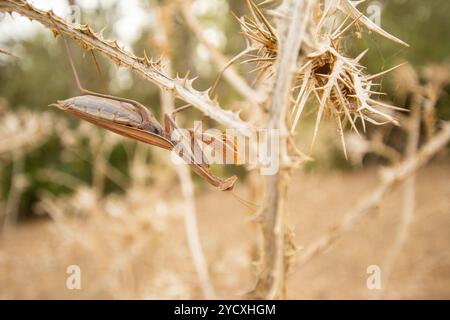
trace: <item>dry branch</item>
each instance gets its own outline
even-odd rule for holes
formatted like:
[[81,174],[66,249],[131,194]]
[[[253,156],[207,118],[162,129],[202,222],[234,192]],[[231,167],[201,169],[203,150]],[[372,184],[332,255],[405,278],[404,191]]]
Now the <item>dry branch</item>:
[[[405,124],[406,132],[408,137],[405,152],[405,157],[413,157],[419,147],[421,128],[423,122],[427,140],[431,139],[434,135],[436,123],[435,109],[443,88],[449,81],[448,69],[446,70],[445,66],[439,67],[430,66],[425,69],[424,75],[427,80],[427,85],[421,86],[419,82],[418,76],[411,67],[403,71],[400,69],[397,75],[396,82],[402,82],[407,71],[411,75],[409,89],[404,93],[411,95],[411,116],[405,120]],[[415,203],[416,194],[415,183],[416,174],[413,174],[403,182],[402,215],[394,242],[387,254],[384,261],[382,268],[384,276],[384,291],[377,291],[377,297],[386,293],[393,267],[408,237],[409,229],[414,217]]]
[[393,188],[396,183],[403,181],[413,175],[417,170],[423,166],[437,153],[449,143],[450,139],[450,123],[446,122],[443,126],[443,130],[438,134],[429,142],[420,149],[418,153],[399,164],[382,171],[382,182],[356,209],[348,213],[345,219],[340,225],[333,229],[326,235],[317,241],[305,248],[301,254],[298,260],[299,265],[303,265],[314,257],[324,252],[329,248],[343,235],[350,230],[353,225],[362,217],[379,204],[383,197]]
[[222,108],[214,101],[209,98],[208,91],[201,92],[194,89],[192,86],[194,79],[183,79],[179,77],[172,79],[163,73],[159,63],[151,60],[144,53],[144,57],[138,57],[131,53],[120,48],[116,41],[105,40],[100,33],[96,33],[87,25],[82,25],[72,24],[57,16],[51,11],[48,12],[40,10],[23,0],[0,0],[0,12],[17,13],[32,20],[37,21],[47,28],[58,34],[54,27],[54,22],[62,32],[76,40],[86,50],[93,49],[100,52],[120,66],[126,66],[134,71],[143,78],[154,83],[162,89],[173,91],[175,96],[191,104],[205,114],[215,120],[229,128],[233,128],[242,135],[250,136],[253,130],[252,126],[240,119],[237,113]]
[[12,169],[12,178],[10,188],[7,199],[5,204],[3,222],[3,231],[7,231],[8,228],[17,224],[18,220],[18,212],[23,191],[26,186],[26,180],[23,174],[24,170],[24,156],[18,151],[13,154]]
[[[176,165],[175,169],[177,173],[180,184],[183,197],[184,221],[185,226],[186,238],[190,252],[193,264],[197,274],[198,281],[205,299],[215,299],[216,295],[210,277],[201,241],[199,232],[196,206],[194,190],[194,186],[189,168],[185,165]],[[168,34],[170,29],[169,16],[170,10],[167,7],[163,8],[158,8],[158,21],[161,26],[161,35],[159,45],[164,48],[169,46]],[[175,100],[173,94],[166,90],[161,90],[160,94],[161,104],[163,111],[168,114],[174,111]],[[163,64],[163,68],[166,74],[172,75],[172,62],[168,59]],[[152,4],[156,10],[156,4]]]
[[[384,276],[384,288],[387,288],[392,270],[396,260],[408,236],[410,226],[413,220],[416,194],[415,186],[416,180],[416,175],[414,171],[402,184],[403,193],[402,204],[402,216],[394,242],[387,254],[384,262],[382,268]],[[418,149],[420,136],[422,107],[422,96],[420,93],[420,86],[413,95],[411,106],[411,115],[408,120],[406,127],[408,136],[405,153],[406,158],[414,157]],[[377,291],[376,294],[381,294],[386,292]]]
[[17,58],[19,57],[14,54],[10,52],[6,51],[2,49],[0,49],[0,54],[2,54],[10,56],[16,58]]

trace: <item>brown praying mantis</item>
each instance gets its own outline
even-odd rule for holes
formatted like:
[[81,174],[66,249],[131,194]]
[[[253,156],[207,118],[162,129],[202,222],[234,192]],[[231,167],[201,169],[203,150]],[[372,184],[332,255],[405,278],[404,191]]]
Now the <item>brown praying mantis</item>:
[[[82,95],[63,100],[51,105],[82,119],[120,135],[168,150],[173,150],[189,164],[193,171],[213,186],[223,191],[231,190],[237,180],[236,175],[223,179],[213,174],[196,140],[198,134],[188,137],[180,133],[181,140],[173,138],[174,130],[180,132],[174,121],[174,115],[188,106],[177,108],[171,115],[165,114],[163,120],[164,126],[161,125],[148,108],[139,102],[130,99],[94,92],[83,88],[74,64],[67,40],[55,21],[52,21],[59,34],[61,34],[72,71],[78,88]],[[175,148],[179,142],[184,144],[182,148]],[[200,150],[201,157],[194,156],[198,150]]]

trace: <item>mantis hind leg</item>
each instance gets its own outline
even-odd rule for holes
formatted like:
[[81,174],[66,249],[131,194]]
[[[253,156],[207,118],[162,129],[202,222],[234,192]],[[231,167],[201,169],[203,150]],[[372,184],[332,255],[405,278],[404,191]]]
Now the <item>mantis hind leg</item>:
[[166,137],[170,139],[171,136],[176,127],[174,120],[172,116],[167,114],[164,114],[163,120],[164,126],[164,133],[166,136]]
[[193,106],[191,104],[187,104],[173,110],[170,114],[165,114],[164,117],[164,132],[169,138],[172,133],[174,129],[178,129],[175,122],[176,114],[189,108]]
[[192,104],[188,104],[181,106],[175,109],[172,113],[172,117],[174,118],[177,113],[185,110],[192,107]]
[[[179,129],[176,124],[173,118],[170,115],[166,114],[164,116],[164,127],[166,138],[172,141],[177,140],[182,143],[189,144],[189,145],[183,148],[183,155],[186,151],[188,154],[189,162],[194,163],[199,166],[206,168],[209,168],[209,164],[205,160],[202,151],[195,138],[195,134],[188,129],[186,135],[186,129]],[[178,133],[180,137],[173,137],[173,133],[174,131]]]

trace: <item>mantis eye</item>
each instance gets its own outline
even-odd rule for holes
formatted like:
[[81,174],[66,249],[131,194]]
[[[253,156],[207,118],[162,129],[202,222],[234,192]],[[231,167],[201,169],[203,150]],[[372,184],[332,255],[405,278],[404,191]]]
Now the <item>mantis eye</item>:
[[163,130],[159,124],[157,124],[150,122],[146,122],[142,127],[142,129],[148,131],[157,135],[161,135],[163,134]]
[[157,126],[153,127],[153,128],[152,132],[158,135],[162,135],[163,133],[163,131],[161,127]]

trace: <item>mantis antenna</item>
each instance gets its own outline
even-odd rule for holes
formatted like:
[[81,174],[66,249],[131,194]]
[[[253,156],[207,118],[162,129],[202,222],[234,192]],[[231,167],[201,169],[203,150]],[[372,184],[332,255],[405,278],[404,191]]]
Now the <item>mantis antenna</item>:
[[78,88],[81,92],[84,92],[85,90],[82,86],[76,69],[74,64],[73,59],[67,40],[59,27],[50,15],[49,14],[50,19],[55,27],[58,31],[61,36],[62,36],[64,45],[73,74]]
[[255,49],[249,48],[246,49],[239,53],[230,60],[222,69],[218,75],[210,91],[210,95],[211,99],[213,97],[221,78],[227,69],[239,59],[246,54],[254,50]]
[[94,63],[95,63],[97,72],[101,80],[104,87],[105,92],[108,94],[109,94],[109,92],[107,80],[104,76],[101,70],[99,63],[93,50],[90,50],[90,52],[92,56]]
[[232,191],[230,192],[233,196],[237,200],[246,207],[251,210],[255,210],[260,208],[262,206],[247,200],[246,200],[242,197],[237,194],[234,190],[230,190]]

